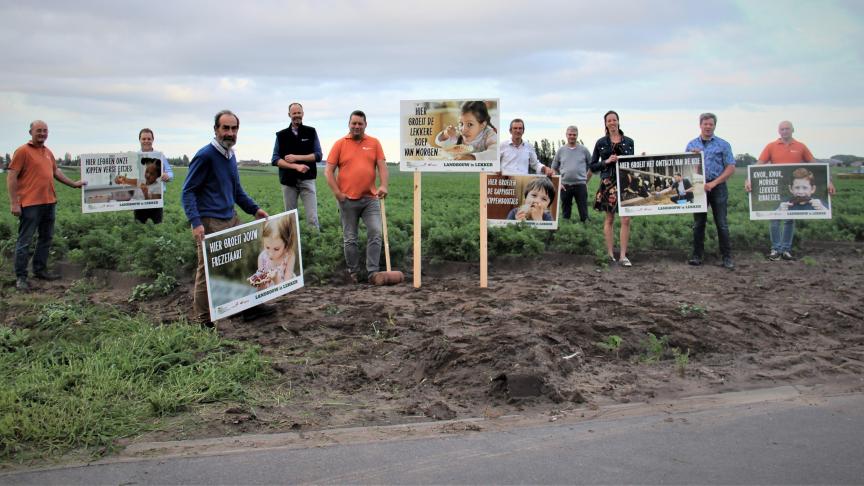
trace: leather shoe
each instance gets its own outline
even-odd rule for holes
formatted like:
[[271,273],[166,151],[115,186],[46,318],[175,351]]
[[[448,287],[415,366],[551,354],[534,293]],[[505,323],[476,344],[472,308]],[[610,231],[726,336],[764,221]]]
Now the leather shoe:
[[51,273],[47,271],[43,271],[34,273],[34,278],[41,280],[50,281],[55,281],[61,279],[60,275],[55,273]]

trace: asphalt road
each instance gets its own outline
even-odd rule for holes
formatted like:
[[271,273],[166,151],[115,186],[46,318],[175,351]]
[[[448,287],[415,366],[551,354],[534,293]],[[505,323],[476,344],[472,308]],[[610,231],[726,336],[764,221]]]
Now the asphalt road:
[[[416,427],[389,434],[328,431],[329,446],[312,440],[313,447],[297,445],[297,435],[267,436],[237,448],[213,447],[213,442],[174,443],[171,447],[142,450],[142,455],[162,450],[170,456],[159,458],[119,457],[103,463],[0,475],[0,484],[102,484],[125,485],[162,484],[272,484],[295,483],[336,484],[828,484],[864,484],[864,394],[818,395],[786,387],[772,391],[725,395],[663,407],[655,405],[597,412],[594,418],[523,421],[494,426],[495,420],[438,423],[426,430]],[[417,438],[406,438],[405,430],[413,430]]]

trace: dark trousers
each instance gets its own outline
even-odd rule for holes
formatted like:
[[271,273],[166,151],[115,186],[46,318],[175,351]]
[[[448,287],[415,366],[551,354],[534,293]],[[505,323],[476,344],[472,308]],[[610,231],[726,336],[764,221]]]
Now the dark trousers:
[[21,208],[18,236],[15,252],[15,261],[14,265],[16,277],[26,279],[28,275],[28,263],[30,259],[30,246],[34,235],[38,229],[38,237],[32,265],[34,273],[44,273],[47,269],[47,265],[50,247],[53,238],[56,204],[44,204],[24,207]]
[[143,224],[147,222],[148,219],[152,219],[155,224],[160,224],[163,219],[163,208],[146,208],[144,209],[140,209],[134,210],[134,216],[135,220]]
[[[204,256],[201,242],[196,242],[198,262],[196,270],[193,294],[193,311],[195,319],[199,322],[210,320],[208,291],[206,276]],[[230,219],[223,219],[207,217],[202,217],[201,222],[205,230],[205,235],[224,230],[241,224],[236,214]]]
[[571,185],[567,184],[563,185],[562,198],[562,202],[563,218],[569,220],[571,217],[573,201],[575,197],[581,223],[588,219],[587,196],[587,184],[575,184]]
[[692,203],[694,200],[694,195],[692,192],[688,192],[683,195],[684,196],[679,195],[675,195],[670,198],[672,202],[676,202],[676,203],[681,200],[685,200],[688,202]]
[[[707,193],[707,201],[712,212],[717,233],[720,252],[723,257],[731,257],[731,245],[727,217],[728,191],[726,183],[722,183],[713,188],[714,189]],[[704,248],[705,230],[707,222],[707,213],[694,213],[693,236],[693,256],[701,259],[704,254]]]

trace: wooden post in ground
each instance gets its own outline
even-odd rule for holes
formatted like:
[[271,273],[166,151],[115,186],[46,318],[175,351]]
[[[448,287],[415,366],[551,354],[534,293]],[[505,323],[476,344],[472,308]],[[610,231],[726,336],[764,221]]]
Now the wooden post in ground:
[[480,217],[480,288],[488,288],[488,247],[487,236],[488,232],[487,227],[487,173],[483,172],[480,175],[480,206],[479,204]]
[[413,222],[413,288],[421,288],[421,268],[422,228],[421,217],[422,213],[421,208],[421,176],[421,172],[415,169],[414,176],[414,182],[413,203],[414,207]]

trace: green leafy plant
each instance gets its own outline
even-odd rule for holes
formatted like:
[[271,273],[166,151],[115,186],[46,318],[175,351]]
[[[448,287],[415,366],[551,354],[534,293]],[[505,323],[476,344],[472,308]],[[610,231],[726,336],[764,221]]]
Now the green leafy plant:
[[705,316],[707,312],[706,307],[696,304],[681,303],[678,309],[679,314],[684,317],[694,316],[701,317]]
[[682,353],[679,348],[675,347],[671,350],[675,361],[676,367],[680,376],[682,377],[686,374],[686,369],[689,363],[690,349],[688,348],[686,352]]
[[614,352],[618,359],[620,349],[623,343],[623,339],[617,335],[610,335],[603,341],[594,343],[597,347],[607,352]]
[[819,264],[818,263],[815,259],[808,255],[801,258],[800,260],[804,265],[811,266],[816,266]]
[[667,350],[668,344],[668,336],[664,336],[660,338],[649,332],[646,339],[642,343],[643,352],[641,356],[642,361],[646,363],[656,363],[660,361]]
[[150,283],[140,284],[133,288],[132,294],[129,300],[130,302],[148,300],[156,297],[168,295],[177,285],[177,281],[175,277],[164,273],[160,273],[154,282]]

